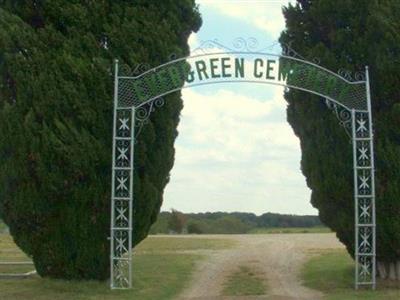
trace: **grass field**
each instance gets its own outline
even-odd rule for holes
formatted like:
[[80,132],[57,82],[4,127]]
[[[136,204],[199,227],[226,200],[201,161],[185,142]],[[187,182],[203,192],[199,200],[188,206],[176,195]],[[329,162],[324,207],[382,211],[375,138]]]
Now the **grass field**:
[[[31,260],[21,251],[17,248],[12,239],[10,235],[6,234],[0,234],[0,262],[26,262]],[[34,270],[33,265],[17,265],[13,266],[7,265],[0,265],[0,273],[25,273]]]
[[6,226],[3,222],[3,221],[0,220],[0,233],[2,233],[6,228]]
[[239,269],[229,276],[228,279],[224,284],[223,295],[228,296],[242,296],[265,295],[266,293],[266,288],[262,278],[263,274],[261,274],[255,270],[252,269],[248,266],[240,266]]
[[[149,237],[136,248],[134,258],[134,276],[133,289],[128,291],[110,291],[108,282],[82,281],[70,281],[45,279],[35,276],[25,279],[0,279],[0,299],[9,300],[48,300],[58,299],[56,300],[116,299],[120,300],[129,299],[151,300],[156,299],[173,299],[188,283],[195,265],[204,256],[184,252],[188,250],[211,249],[221,249],[233,245],[225,240],[213,239],[191,238],[179,238]],[[8,234],[0,234],[0,261],[21,259],[22,261],[27,259],[22,252],[18,250]],[[0,269],[1,273],[13,271],[9,269]]]
[[178,235],[173,235],[169,236],[151,236],[142,243],[134,249],[136,253],[162,252],[179,251],[208,250],[215,250],[229,248],[235,245],[234,241],[223,239],[219,239],[217,236],[215,239],[201,238],[201,235],[198,236],[196,235],[191,238],[185,237],[181,237]]
[[331,250],[312,258],[303,266],[302,273],[302,278],[305,286],[322,291],[327,295],[325,299],[334,300],[367,299],[380,300],[396,300],[400,299],[400,289],[391,288],[385,287],[383,283],[377,283],[377,291],[363,290],[355,291],[353,286],[354,278],[354,262],[345,250]]
[[255,234],[267,234],[288,233],[330,233],[331,231],[328,227],[318,226],[314,227],[295,227],[279,228],[281,227],[275,228],[257,228],[253,229],[248,233]]

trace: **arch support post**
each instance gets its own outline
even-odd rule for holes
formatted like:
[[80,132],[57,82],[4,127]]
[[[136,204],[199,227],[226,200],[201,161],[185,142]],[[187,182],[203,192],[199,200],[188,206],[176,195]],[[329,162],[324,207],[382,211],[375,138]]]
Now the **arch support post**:
[[124,289],[131,288],[132,284],[132,242],[133,200],[133,179],[134,157],[135,131],[135,107],[119,107],[118,97],[119,93],[118,60],[115,65],[114,107],[113,132],[112,171],[111,198],[111,214],[110,259],[110,284],[112,289]]
[[366,111],[352,110],[352,133],[353,155],[354,183],[355,229],[355,288],[357,289],[363,286],[369,286],[375,289],[376,283],[376,227],[375,204],[375,172],[372,117],[370,91],[369,84],[368,67],[366,70],[366,89],[368,106]]

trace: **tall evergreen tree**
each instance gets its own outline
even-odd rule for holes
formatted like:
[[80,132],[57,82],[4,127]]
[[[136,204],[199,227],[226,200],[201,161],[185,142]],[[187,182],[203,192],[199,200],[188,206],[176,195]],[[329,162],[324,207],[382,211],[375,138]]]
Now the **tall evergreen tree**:
[[[171,54],[183,56],[189,53],[187,40],[191,32],[197,31],[201,24],[200,16],[193,0],[131,0],[99,0],[93,1],[71,0],[34,0],[26,1],[0,0],[0,217],[6,222],[17,245],[32,258],[39,275],[66,278],[106,279],[109,274],[109,245],[110,203],[113,88],[113,59],[117,58],[131,69],[144,62],[155,66],[168,60]],[[137,187],[135,198],[137,212],[134,221],[134,244],[139,243],[146,236],[150,226],[155,220],[162,202],[163,189],[167,183],[174,158],[173,144],[177,134],[177,126],[182,103],[179,92],[167,97],[165,106],[154,113],[142,132],[137,148],[135,183]]]
[[[282,44],[289,45],[310,60],[314,57],[320,58],[322,65],[336,71],[339,66],[354,71],[364,71],[364,66],[369,65],[371,81],[375,142],[376,173],[377,179],[376,193],[377,221],[377,259],[381,277],[386,277],[388,269],[392,279],[396,277],[395,269],[397,264],[397,277],[400,278],[400,196],[400,96],[398,87],[400,83],[400,2],[396,0],[372,1],[367,0],[359,1],[344,0],[332,1],[298,0],[295,5],[290,5],[283,10],[286,21],[286,29],[282,34],[280,40]],[[352,167],[352,150],[348,138],[322,100],[301,92],[291,90],[285,95],[288,102],[287,118],[301,142],[302,156],[302,170],[312,191],[311,203],[318,209],[321,220],[335,231],[338,237],[346,246],[350,254],[354,254],[354,209]]]

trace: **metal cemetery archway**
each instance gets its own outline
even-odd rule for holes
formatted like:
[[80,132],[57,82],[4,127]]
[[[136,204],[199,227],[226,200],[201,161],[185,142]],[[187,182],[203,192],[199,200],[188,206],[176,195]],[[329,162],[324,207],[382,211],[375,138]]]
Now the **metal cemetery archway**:
[[237,49],[230,49],[215,41],[207,42],[200,49],[200,54],[173,60],[136,76],[124,76],[119,73],[117,60],[115,67],[113,150],[111,213],[111,288],[130,288],[132,280],[132,246],[133,192],[134,148],[137,135],[136,130],[155,108],[163,105],[163,96],[183,88],[208,84],[232,82],[249,82],[278,85],[308,92],[325,98],[328,107],[334,111],[352,139],[353,151],[355,217],[355,287],[366,285],[375,288],[375,256],[376,252],[374,158],[370,89],[367,66],[363,76],[353,81],[347,76],[342,76],[318,65],[300,58],[291,50],[278,54],[270,54],[263,50],[255,51],[249,42],[242,40]]

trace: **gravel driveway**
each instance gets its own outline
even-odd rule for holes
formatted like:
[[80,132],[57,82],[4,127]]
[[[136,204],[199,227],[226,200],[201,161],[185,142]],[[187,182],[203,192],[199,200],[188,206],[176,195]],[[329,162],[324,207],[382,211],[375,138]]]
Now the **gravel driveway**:
[[[183,300],[244,299],[275,299],[279,300],[304,299],[310,300],[319,299],[323,296],[320,292],[302,286],[299,276],[300,269],[305,260],[320,249],[336,249],[345,247],[337,239],[333,233],[324,233],[318,234],[308,233],[304,234],[265,234],[243,235],[201,235],[201,238],[222,238],[231,239],[237,242],[236,247],[231,249],[207,251],[207,258],[199,264],[190,285],[182,294],[179,299]],[[265,282],[267,286],[268,294],[264,296],[226,297],[220,296],[225,279],[241,265],[247,265],[256,269],[265,274]],[[196,236],[185,236],[189,238],[196,238]]]

